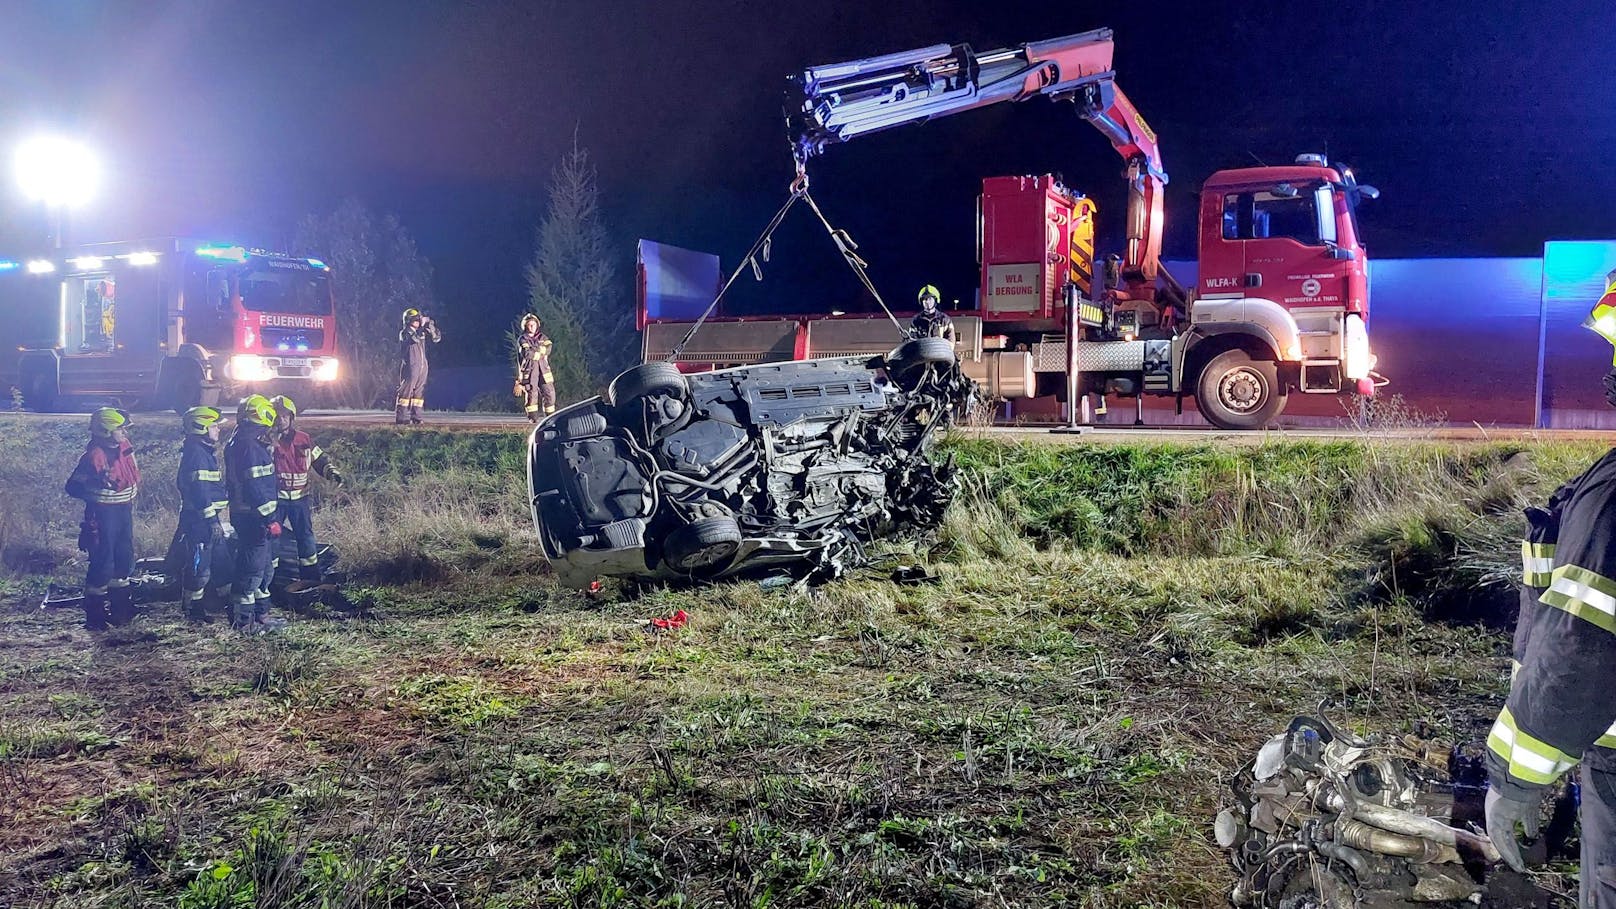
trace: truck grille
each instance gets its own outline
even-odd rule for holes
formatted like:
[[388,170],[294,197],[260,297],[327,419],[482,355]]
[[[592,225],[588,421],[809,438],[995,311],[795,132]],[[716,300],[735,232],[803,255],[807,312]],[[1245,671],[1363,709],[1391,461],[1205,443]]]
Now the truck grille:
[[290,354],[321,351],[325,344],[325,333],[323,329],[297,329],[265,328],[261,331],[261,347],[267,353],[286,353]]

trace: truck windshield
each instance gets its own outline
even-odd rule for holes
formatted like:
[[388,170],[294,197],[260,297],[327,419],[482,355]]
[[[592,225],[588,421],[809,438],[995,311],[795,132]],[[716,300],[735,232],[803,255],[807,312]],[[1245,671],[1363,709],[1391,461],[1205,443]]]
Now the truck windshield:
[[322,271],[282,270],[256,269],[241,275],[240,290],[243,307],[251,311],[272,312],[306,315],[323,315],[331,313],[331,301],[328,275]]

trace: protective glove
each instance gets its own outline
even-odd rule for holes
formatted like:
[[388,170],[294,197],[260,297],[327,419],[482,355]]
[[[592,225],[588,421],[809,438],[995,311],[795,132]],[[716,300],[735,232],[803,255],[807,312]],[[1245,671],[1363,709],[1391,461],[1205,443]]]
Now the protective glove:
[[513,395],[517,397],[521,397],[525,396],[525,390],[523,386],[519,381],[513,385]]
[[1516,872],[1525,872],[1525,866],[1520,849],[1521,844],[1515,833],[1515,826],[1518,821],[1523,827],[1528,838],[1535,838],[1539,833],[1541,792],[1524,801],[1504,797],[1496,787],[1489,786],[1484,803],[1485,823],[1488,837],[1498,850],[1504,862]]
[[331,467],[326,470],[325,478],[336,486],[342,486],[344,482],[342,474],[335,467]]
[[218,528],[223,539],[230,540],[236,538],[236,531],[232,524],[227,520],[221,516],[218,520]]
[[268,537],[277,539],[280,537],[282,529],[279,521],[272,521],[267,528]]

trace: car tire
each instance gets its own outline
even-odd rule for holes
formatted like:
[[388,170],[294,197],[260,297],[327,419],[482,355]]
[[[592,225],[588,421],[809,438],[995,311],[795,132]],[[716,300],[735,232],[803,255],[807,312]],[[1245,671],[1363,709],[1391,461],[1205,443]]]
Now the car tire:
[[608,390],[608,398],[614,406],[622,407],[641,398],[658,395],[671,395],[684,396],[688,391],[688,381],[674,364],[663,362],[652,362],[633,367],[618,375],[611,383]]
[[906,341],[888,355],[887,360],[890,369],[902,374],[922,365],[946,366],[955,362],[956,358],[953,342],[945,338],[926,337]]
[[742,540],[741,530],[734,518],[726,516],[701,518],[677,528],[666,537],[663,544],[663,562],[672,570],[685,575],[714,575],[729,567],[733,561]]
[[597,413],[586,413],[572,416],[565,420],[557,430],[557,438],[561,440],[574,440],[594,437],[605,433],[608,428],[608,422],[605,416]]
[[1284,409],[1287,399],[1286,391],[1280,383],[1276,364],[1272,361],[1255,359],[1244,349],[1232,349],[1217,355],[1202,370],[1196,384],[1196,401],[1198,409],[1207,420],[1219,428],[1237,430],[1262,429],[1273,421]]

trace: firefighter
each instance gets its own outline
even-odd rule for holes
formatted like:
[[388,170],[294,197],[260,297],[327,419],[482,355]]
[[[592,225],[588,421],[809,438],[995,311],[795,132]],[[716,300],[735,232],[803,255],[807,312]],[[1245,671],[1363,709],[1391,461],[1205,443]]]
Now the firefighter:
[[200,623],[211,622],[205,603],[213,577],[212,566],[217,554],[234,533],[229,521],[226,489],[217,453],[221,413],[212,407],[198,406],[186,411],[182,423],[184,434],[176,484],[182,500],[175,546],[185,615],[189,621]]
[[279,519],[285,531],[290,531],[296,546],[299,581],[303,586],[318,585],[322,579],[316,552],[317,545],[312,523],[308,484],[310,470],[335,485],[341,486],[343,478],[325,451],[313,442],[309,435],[295,427],[297,409],[294,401],[286,396],[278,396],[270,400],[277,413],[277,436],[273,450],[279,506]]
[[[1519,871],[1524,867],[1515,831],[1517,821],[1535,835],[1542,796],[1562,773],[1581,762],[1581,840],[1580,907],[1616,908],[1616,452],[1615,448],[1551,496],[1546,507],[1529,509],[1527,535],[1522,545],[1524,586],[1514,650],[1517,665],[1507,700],[1488,739],[1489,787],[1485,802],[1486,830],[1507,864]],[[1616,272],[1609,274],[1607,291],[1585,324],[1616,345]],[[1607,400],[1616,407],[1616,371],[1603,378]]]
[[132,511],[139,483],[139,470],[127,433],[130,417],[125,411],[103,407],[91,415],[89,443],[65,485],[66,494],[86,502],[78,546],[89,558],[84,590],[85,627],[92,631],[105,630],[110,625],[126,625],[134,619],[133,593],[129,579],[134,563]]
[[237,425],[225,453],[225,478],[231,522],[238,536],[231,625],[244,632],[255,633],[279,627],[281,622],[269,618],[268,580],[272,575],[272,551],[282,531],[277,516],[279,506],[272,449],[276,424],[276,409],[264,396],[255,394],[242,401]]
[[956,338],[955,331],[951,318],[939,308],[940,294],[936,287],[928,284],[922,287],[917,295],[922,310],[912,319],[911,328],[915,337],[939,337],[954,343]]
[[541,406],[544,417],[554,413],[556,406],[554,375],[550,362],[554,342],[542,331],[540,318],[530,313],[523,317],[518,340],[519,358],[514,394],[524,397],[525,412],[530,422],[538,423]]
[[413,307],[402,312],[402,326],[399,336],[400,362],[400,379],[396,397],[395,424],[421,424],[421,412],[428,373],[428,361],[426,353],[426,342],[439,343],[441,335],[433,320]]

